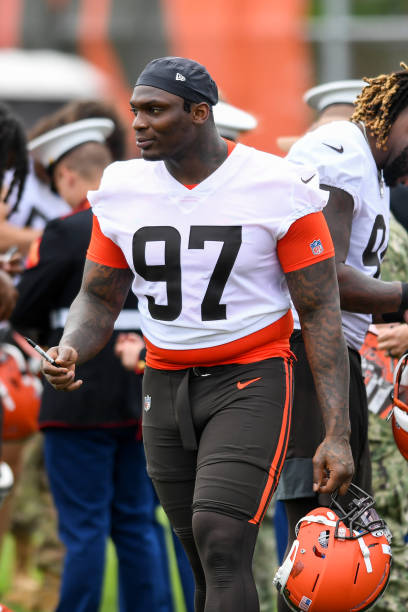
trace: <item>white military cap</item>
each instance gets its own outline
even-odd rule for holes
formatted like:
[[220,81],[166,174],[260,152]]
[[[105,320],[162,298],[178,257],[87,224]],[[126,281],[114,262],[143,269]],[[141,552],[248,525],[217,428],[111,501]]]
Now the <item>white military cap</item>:
[[98,142],[103,143],[112,132],[115,127],[113,121],[107,118],[90,118],[67,124],[47,132],[28,142],[28,149],[34,158],[47,168],[56,162],[64,155],[76,147],[87,142]]
[[303,97],[304,102],[308,104],[312,108],[320,112],[325,108],[333,104],[353,104],[355,100],[367,83],[361,80],[342,80],[327,83],[314,87],[306,91]]
[[258,123],[256,118],[251,114],[221,100],[213,107],[214,120],[219,132],[221,136],[235,140],[238,138],[239,134],[256,128]]

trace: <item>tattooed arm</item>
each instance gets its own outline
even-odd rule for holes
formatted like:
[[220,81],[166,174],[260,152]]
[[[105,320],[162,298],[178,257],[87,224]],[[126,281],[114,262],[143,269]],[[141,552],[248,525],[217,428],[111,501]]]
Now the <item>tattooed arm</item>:
[[105,345],[112,334],[114,323],[122,307],[128,293],[133,278],[133,274],[129,269],[113,268],[86,260],[81,289],[71,306],[63,334],[58,347],[50,348],[48,353],[60,367],[56,367],[43,360],[42,367],[43,373],[55,389],[73,391],[81,386],[82,380],[75,380],[75,365],[84,363],[97,354]]
[[325,425],[325,438],[316,451],[313,460],[313,472],[314,490],[320,493],[329,493],[338,488],[341,495],[345,493],[353,475],[353,460],[349,443],[350,429],[348,406],[349,388],[349,366],[347,350],[342,330],[339,297],[334,258],[330,258],[310,266],[286,274],[287,283],[294,304],[298,312],[308,359],[314,379],[317,394]]
[[[321,188],[330,192],[329,200],[323,211],[328,224],[335,248],[336,267],[340,292],[341,309],[349,311],[363,313],[391,313],[399,310],[402,296],[402,282],[385,282],[367,275],[345,263],[349,248],[354,205],[352,196],[341,189],[321,185]],[[378,275],[380,270],[380,261],[372,254],[372,266],[378,265]]]

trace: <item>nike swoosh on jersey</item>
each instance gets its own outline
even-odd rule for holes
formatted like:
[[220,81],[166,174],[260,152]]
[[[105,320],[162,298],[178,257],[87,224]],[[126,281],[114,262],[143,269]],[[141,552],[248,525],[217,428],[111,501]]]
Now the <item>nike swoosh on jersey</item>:
[[243,389],[249,385],[261,379],[263,377],[257,377],[259,378],[252,379],[248,381],[244,382],[237,382],[237,387],[239,390]]
[[305,180],[302,176],[301,178],[302,182],[306,184],[307,183],[309,182],[314,178],[315,174],[314,174],[309,178]]
[[344,149],[342,145],[339,147],[334,146],[326,143],[321,143],[324,145],[328,147],[341,154],[342,153],[344,152]]

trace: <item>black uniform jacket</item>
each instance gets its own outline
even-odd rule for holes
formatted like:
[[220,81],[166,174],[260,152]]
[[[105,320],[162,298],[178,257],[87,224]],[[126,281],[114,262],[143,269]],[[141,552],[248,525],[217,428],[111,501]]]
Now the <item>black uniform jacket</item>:
[[[24,272],[18,287],[19,298],[11,320],[15,328],[26,335],[40,334],[41,341],[50,347],[57,345],[61,337],[68,309],[80,289],[85,258],[92,227],[92,210],[87,209],[64,218],[51,221],[47,225],[40,243],[37,262]],[[85,364],[77,367],[75,376],[85,381],[79,390],[72,392],[56,391],[45,381],[39,420],[41,428],[50,426],[75,427],[96,427],[123,426],[137,423],[140,419],[141,399],[141,377],[124,369],[119,360],[114,354],[113,348],[118,332],[137,331],[138,325],[137,298],[130,292],[124,309],[118,318],[114,333],[107,346],[94,358]]]

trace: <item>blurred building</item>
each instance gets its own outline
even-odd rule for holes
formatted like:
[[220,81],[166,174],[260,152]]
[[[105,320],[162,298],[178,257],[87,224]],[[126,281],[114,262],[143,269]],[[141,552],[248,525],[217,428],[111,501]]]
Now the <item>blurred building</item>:
[[[167,55],[181,55],[190,57],[206,65],[220,86],[227,101],[253,114],[258,119],[258,127],[243,138],[243,142],[277,153],[275,142],[278,135],[301,133],[311,120],[301,98],[305,90],[320,82],[368,76],[397,69],[399,60],[407,60],[408,0],[263,0],[208,0],[204,3],[193,0],[0,0],[0,47],[36,51],[48,49],[81,57],[106,77],[109,83],[107,95],[116,105],[130,126],[129,99],[134,81],[142,68],[152,58]],[[50,74],[49,83],[53,82],[51,65],[44,70]],[[73,83],[71,99],[79,93]]]
[[310,14],[308,15],[306,32],[307,40],[311,42],[316,83],[345,79],[353,79],[385,73],[398,69],[401,60],[406,62],[408,57],[408,0],[312,0],[310,4]]
[[108,97],[109,87],[108,77],[90,63],[78,56],[53,50],[28,50],[24,49],[0,48],[0,96],[3,101],[7,102],[22,119],[28,129],[41,117],[56,110],[70,100],[93,98],[102,99]]

